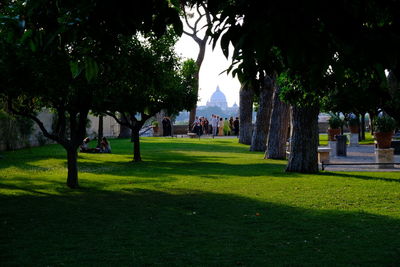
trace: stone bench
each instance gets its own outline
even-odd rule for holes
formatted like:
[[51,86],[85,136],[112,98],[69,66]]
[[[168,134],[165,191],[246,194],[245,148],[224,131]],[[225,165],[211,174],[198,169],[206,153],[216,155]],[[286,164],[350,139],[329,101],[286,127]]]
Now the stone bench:
[[332,149],[328,147],[318,147],[318,162],[321,163],[329,163],[330,159],[330,153]]

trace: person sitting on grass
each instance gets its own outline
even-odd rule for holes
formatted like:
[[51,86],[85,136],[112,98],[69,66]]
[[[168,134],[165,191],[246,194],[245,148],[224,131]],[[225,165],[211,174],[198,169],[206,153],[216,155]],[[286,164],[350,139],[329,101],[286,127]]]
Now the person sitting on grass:
[[101,145],[100,149],[100,153],[111,153],[111,147],[107,139],[105,138],[107,137],[102,137]]
[[80,146],[80,152],[85,153],[95,153],[96,151],[96,149],[94,148],[89,148],[88,142],[89,143],[91,138],[87,137],[83,140],[83,142]]

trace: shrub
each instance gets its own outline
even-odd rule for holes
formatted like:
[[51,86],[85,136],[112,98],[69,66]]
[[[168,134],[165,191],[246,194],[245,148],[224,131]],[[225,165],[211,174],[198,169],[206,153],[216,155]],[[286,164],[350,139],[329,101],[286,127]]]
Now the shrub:
[[329,126],[331,129],[335,129],[339,128],[343,125],[343,121],[338,115],[332,114],[331,115],[331,116],[329,120],[328,119]]
[[396,126],[396,122],[392,117],[385,114],[381,116],[379,116],[376,118],[374,124],[376,133],[377,132],[391,132],[395,130]]

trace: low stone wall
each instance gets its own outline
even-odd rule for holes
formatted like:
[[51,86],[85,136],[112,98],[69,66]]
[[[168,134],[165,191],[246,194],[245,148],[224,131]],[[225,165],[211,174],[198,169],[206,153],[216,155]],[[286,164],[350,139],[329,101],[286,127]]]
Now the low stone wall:
[[187,134],[188,130],[188,125],[173,125],[173,134],[176,135],[180,135]]
[[[18,139],[12,141],[12,145],[8,145],[9,149],[20,149],[28,147],[40,146],[46,144],[51,144],[55,143],[55,142],[43,136],[42,132],[35,122],[30,136],[25,140],[21,140],[16,137]],[[120,129],[119,125],[113,118],[109,116],[105,116],[103,119],[103,135],[107,137],[114,137],[118,136]],[[52,131],[53,115],[50,110],[45,109],[37,115],[38,119],[43,122],[45,128],[50,132]],[[98,126],[98,117],[92,116],[94,115],[89,115],[88,118],[91,121],[90,126],[87,131],[88,136],[92,138],[97,136]],[[4,140],[0,140],[0,151],[3,151],[7,149],[7,142]]]

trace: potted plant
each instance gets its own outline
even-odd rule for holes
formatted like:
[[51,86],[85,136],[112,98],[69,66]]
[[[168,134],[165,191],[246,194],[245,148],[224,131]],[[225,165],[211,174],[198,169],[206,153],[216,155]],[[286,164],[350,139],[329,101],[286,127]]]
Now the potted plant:
[[153,132],[156,133],[158,133],[159,128],[159,124],[158,121],[153,121],[152,124],[153,128]]
[[350,117],[348,121],[348,125],[351,133],[356,134],[360,133],[359,132],[359,118],[356,116],[354,115]]
[[333,113],[328,121],[329,125],[328,132],[328,140],[331,141],[336,141],[335,135],[340,135],[341,131],[340,128],[343,124],[343,122],[341,118],[337,115]]
[[391,146],[391,142],[396,125],[396,124],[395,120],[391,117],[385,114],[384,114],[380,116],[378,116],[375,120],[374,124],[375,130],[375,138],[377,142],[377,147],[380,148],[390,148]]

